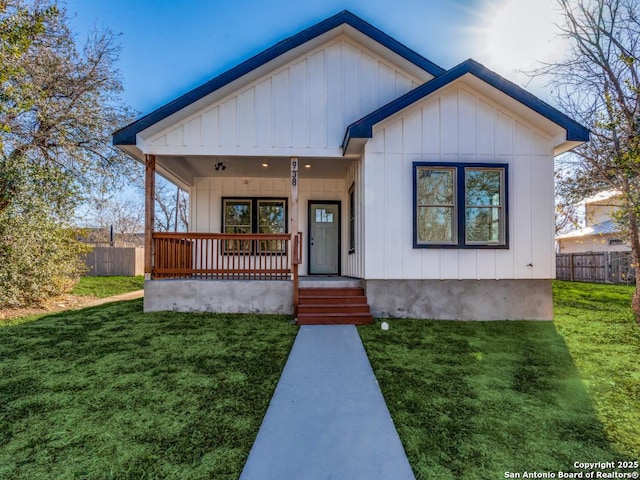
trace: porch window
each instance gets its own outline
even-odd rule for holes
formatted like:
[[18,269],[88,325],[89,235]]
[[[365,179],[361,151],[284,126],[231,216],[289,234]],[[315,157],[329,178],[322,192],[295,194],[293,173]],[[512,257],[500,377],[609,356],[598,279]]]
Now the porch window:
[[[277,234],[286,233],[286,227],[285,204],[284,200],[264,200],[258,199],[257,202],[258,220],[257,218],[258,233],[273,234]],[[271,252],[284,252],[285,246],[285,242],[281,240],[266,240],[260,242],[260,250]]]
[[[245,234],[252,233],[252,222],[253,212],[251,200],[240,199],[228,200],[223,200],[224,218],[223,232],[230,234]],[[250,251],[251,246],[249,241],[233,240],[225,240],[224,247],[224,251],[237,251],[245,253]]]
[[414,162],[414,248],[508,248],[507,230],[507,164],[439,164]]
[[[223,233],[240,234],[260,233],[265,234],[279,234],[286,233],[287,229],[286,199],[258,198],[223,198]],[[225,240],[225,251],[239,251],[245,253],[251,253],[251,242],[242,240]],[[285,252],[285,242],[278,240],[263,240],[257,248],[262,252]]]

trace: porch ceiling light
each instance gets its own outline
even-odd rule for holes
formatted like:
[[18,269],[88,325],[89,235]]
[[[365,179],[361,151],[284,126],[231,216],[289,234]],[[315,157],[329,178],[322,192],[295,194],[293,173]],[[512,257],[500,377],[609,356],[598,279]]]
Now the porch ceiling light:
[[305,164],[304,167],[308,169],[311,168],[311,164]]
[[264,162],[263,164],[262,162],[262,167],[266,168],[269,167],[269,163]]

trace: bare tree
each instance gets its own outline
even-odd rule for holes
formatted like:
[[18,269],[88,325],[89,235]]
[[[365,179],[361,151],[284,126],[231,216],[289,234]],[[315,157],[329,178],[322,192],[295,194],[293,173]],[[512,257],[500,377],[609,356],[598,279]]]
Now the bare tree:
[[114,235],[114,240],[120,242],[135,243],[139,243],[139,235],[144,229],[144,205],[141,199],[137,199],[129,197],[112,196],[105,198],[105,196],[96,198],[92,202],[92,207],[86,216],[93,226],[97,227],[100,231],[96,241],[110,241],[110,235],[109,234],[112,227]]
[[189,226],[189,197],[187,193],[178,187],[177,190],[177,200],[176,202],[178,215],[175,222],[176,230],[180,229],[188,232]]
[[[156,176],[155,203],[155,222],[154,229],[158,231],[187,231],[189,227],[189,201],[188,194],[183,190],[160,176]],[[144,193],[144,185],[141,179],[136,184],[140,191]]]
[[[640,0],[557,0],[563,12],[564,22],[560,27],[562,35],[570,40],[570,50],[564,61],[542,67],[537,73],[551,75],[555,100],[564,111],[588,127],[591,132],[591,141],[575,150],[576,160],[570,174],[563,179],[565,191],[569,200],[574,202],[603,189],[615,189],[622,193],[620,222],[630,240],[634,266],[639,272],[640,258],[639,218],[640,212],[640,77],[638,69],[640,60]],[[640,275],[636,275],[636,289],[632,302],[633,313],[640,324]]]
[[555,209],[555,231],[556,235],[568,232],[579,227],[582,216],[580,210],[580,203],[573,197],[573,193],[568,190],[574,187],[570,180],[572,176],[570,170],[568,174],[563,168],[556,168],[555,177],[555,194],[556,198]]
[[[36,191],[55,206],[60,206],[56,214],[62,218],[70,205],[86,193],[121,183],[128,173],[131,160],[111,145],[110,136],[117,127],[133,117],[133,112],[121,102],[122,82],[115,65],[120,51],[116,36],[109,30],[95,31],[80,48],[69,26],[65,10],[54,0],[0,0],[0,57],[2,89],[0,107],[0,184],[1,207],[6,208],[13,202],[20,202],[22,197],[13,194],[17,186],[15,169],[27,172],[29,180],[39,187]],[[26,29],[25,25],[30,26],[27,37],[15,37]]]

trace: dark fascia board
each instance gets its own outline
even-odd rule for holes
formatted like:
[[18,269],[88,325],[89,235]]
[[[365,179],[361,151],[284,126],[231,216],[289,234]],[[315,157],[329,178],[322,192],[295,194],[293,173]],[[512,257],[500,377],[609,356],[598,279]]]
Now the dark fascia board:
[[136,145],[136,134],[219,89],[287,52],[343,24],[347,24],[376,41],[390,50],[434,76],[441,75],[445,70],[399,42],[347,10],[345,10],[284,40],[174,100],[117,131],[113,135],[113,145]]
[[466,74],[471,74],[504,93],[565,129],[567,133],[567,141],[589,141],[589,130],[566,115],[515,84],[504,78],[472,59],[469,59],[400,97],[348,126],[343,141],[343,150],[346,151],[350,138],[372,138],[373,126],[430,94],[440,89]]

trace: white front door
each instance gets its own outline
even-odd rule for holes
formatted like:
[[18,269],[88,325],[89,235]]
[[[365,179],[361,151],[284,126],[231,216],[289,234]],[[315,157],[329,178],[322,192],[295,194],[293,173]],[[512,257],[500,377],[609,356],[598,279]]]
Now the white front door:
[[340,202],[336,201],[326,202],[318,202],[310,201],[309,206],[309,274],[339,274],[340,232]]

